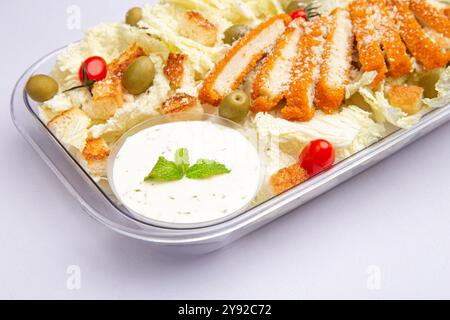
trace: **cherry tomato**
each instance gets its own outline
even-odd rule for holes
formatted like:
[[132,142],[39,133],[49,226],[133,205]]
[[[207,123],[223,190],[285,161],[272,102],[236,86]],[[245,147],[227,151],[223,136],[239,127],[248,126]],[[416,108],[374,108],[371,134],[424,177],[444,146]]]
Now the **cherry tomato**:
[[84,61],[80,67],[79,72],[79,78],[82,84],[88,81],[100,81],[106,78],[107,74],[107,65],[106,61],[102,58],[97,56],[93,56]]
[[290,15],[293,21],[294,20],[298,18],[301,18],[305,20],[307,20],[307,15],[305,9],[300,9],[293,11]]
[[299,162],[302,168],[306,170],[311,177],[325,170],[334,164],[335,160],[335,150],[332,144],[325,140],[316,140],[309,143],[304,149],[299,158]]

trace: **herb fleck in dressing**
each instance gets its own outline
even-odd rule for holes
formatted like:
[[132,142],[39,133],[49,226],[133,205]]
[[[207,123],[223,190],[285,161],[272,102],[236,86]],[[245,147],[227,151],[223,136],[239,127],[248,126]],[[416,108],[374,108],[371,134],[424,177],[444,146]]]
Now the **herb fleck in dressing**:
[[[113,169],[113,182],[115,190],[122,203],[133,212],[151,219],[169,223],[202,223],[219,219],[245,208],[252,200],[258,191],[261,171],[260,161],[256,148],[238,131],[212,122],[200,121],[184,121],[164,124],[148,128],[127,139],[120,150],[115,159]],[[179,150],[183,148],[189,150],[189,158],[193,164],[202,159],[208,159],[222,163],[229,169],[229,173],[215,176],[205,179],[181,179],[174,181],[163,182],[145,181],[145,177],[152,171],[162,154],[166,152],[169,157],[173,156],[173,150]]]

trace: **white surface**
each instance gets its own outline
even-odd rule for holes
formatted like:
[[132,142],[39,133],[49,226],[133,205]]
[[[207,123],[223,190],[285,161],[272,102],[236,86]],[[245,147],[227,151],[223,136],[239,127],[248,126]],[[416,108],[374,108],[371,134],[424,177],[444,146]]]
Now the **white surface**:
[[[51,50],[81,37],[81,32],[66,29],[66,8],[74,2],[81,7],[83,28],[101,21],[120,19],[128,7],[143,1],[117,1],[97,0],[85,1],[49,0],[43,1],[17,0],[0,2],[2,76],[0,82],[1,113],[0,126],[2,153],[0,160],[1,227],[0,234],[0,298],[161,298],[297,298],[450,298],[450,202],[449,198],[450,172],[450,123],[444,126],[382,163],[305,206],[221,251],[202,257],[167,256],[151,250],[146,243],[118,235],[88,218],[52,173],[15,130],[9,116],[9,97],[16,79],[31,63]],[[81,268],[81,290],[67,290],[67,268],[74,265]]]

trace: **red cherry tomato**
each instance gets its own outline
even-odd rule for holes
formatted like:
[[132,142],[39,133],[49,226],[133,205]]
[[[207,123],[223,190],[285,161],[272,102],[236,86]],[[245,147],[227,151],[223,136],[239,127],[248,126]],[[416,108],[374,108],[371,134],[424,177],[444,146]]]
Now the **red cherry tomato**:
[[332,144],[325,140],[316,140],[309,143],[304,149],[299,158],[299,162],[302,168],[306,170],[311,177],[325,170],[334,164],[335,160],[335,150]]
[[93,56],[84,61],[80,67],[79,72],[79,78],[82,84],[86,81],[100,81],[106,78],[107,74],[107,65],[106,61],[102,58],[97,56]]
[[301,18],[305,20],[306,22],[307,18],[307,15],[305,9],[300,9],[293,11],[290,15],[292,19],[293,20],[298,19],[296,18]]

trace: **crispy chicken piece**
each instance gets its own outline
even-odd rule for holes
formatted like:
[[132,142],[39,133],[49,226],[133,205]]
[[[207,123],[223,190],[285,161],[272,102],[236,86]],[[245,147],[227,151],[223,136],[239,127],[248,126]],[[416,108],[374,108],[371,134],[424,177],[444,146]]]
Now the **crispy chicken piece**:
[[447,52],[450,48],[450,38],[445,37],[444,35],[429,27],[425,27],[424,30],[427,36],[435,43],[441,48],[445,50]]
[[252,103],[252,112],[264,112],[269,111],[276,107],[280,101],[284,98],[291,79],[291,72],[301,44],[300,39],[303,31],[298,25],[294,25],[288,27],[283,35],[278,41],[274,50],[269,56],[259,71],[253,84]]
[[82,159],[86,162],[86,166],[89,172],[94,175],[99,176],[104,176],[106,173],[106,166],[108,158],[110,153],[110,149],[106,141],[102,138],[98,138],[94,139],[89,137],[86,142],[86,145],[82,152]]
[[327,36],[327,18],[317,18],[305,23],[304,24],[304,32],[299,43],[301,43],[298,55],[291,73],[291,82],[286,96],[287,104],[281,111],[282,117],[287,120],[296,121],[308,121],[314,116],[315,110],[314,106],[315,88],[319,77],[325,40]]
[[185,93],[176,93],[171,97],[164,102],[161,108],[161,112],[164,114],[169,114],[181,112],[197,107],[200,104],[197,98]]
[[442,34],[446,37],[450,39],[450,19],[437,8],[431,4],[424,0],[409,0],[410,7],[411,9],[421,22]]
[[375,88],[385,77],[387,70],[379,38],[370,17],[374,16],[373,7],[369,5],[368,0],[356,0],[349,4],[349,9],[353,25],[354,33],[356,38],[359,60],[362,66],[362,70],[366,72],[373,71],[377,71],[378,75],[377,76],[372,84]]
[[170,53],[164,69],[164,73],[166,77],[169,81],[172,87],[177,88],[188,86],[192,86],[195,84],[194,75],[194,71],[191,65],[188,60],[188,56],[186,54],[178,53]]
[[309,177],[308,173],[297,163],[286,168],[282,169],[275,174],[271,178],[271,185],[273,190],[276,195],[278,195],[307,180]]
[[388,69],[387,75],[394,78],[399,78],[408,74],[411,73],[413,68],[411,59],[407,52],[405,44],[404,44],[391,16],[389,0],[369,0],[370,4],[374,6],[376,13],[372,18],[380,36],[380,40],[383,52],[384,52]]
[[117,109],[123,106],[123,94],[124,92],[121,79],[128,66],[138,58],[145,55],[145,51],[141,47],[136,44],[133,44],[118,57],[108,65],[108,76],[103,80],[95,83],[92,89],[92,105],[85,110],[94,119],[106,120],[114,115]]
[[87,134],[87,129],[91,124],[91,120],[85,112],[78,108],[72,108],[67,110],[55,117],[48,123],[48,127],[61,142],[66,145],[74,147],[81,151],[84,147]]
[[226,95],[237,89],[245,77],[256,64],[263,58],[267,51],[275,44],[277,40],[284,32],[287,25],[291,20],[289,16],[284,14],[275,16],[261,24],[238,41],[218,64],[214,70],[205,79],[199,95],[201,102],[217,106]]
[[393,0],[397,11],[395,15],[396,23],[400,28],[400,34],[408,49],[418,62],[422,64],[426,70],[444,67],[448,61],[447,55],[441,51],[441,48],[430,39],[422,28],[409,8],[408,3],[403,0]]
[[411,85],[392,85],[387,91],[387,96],[388,100],[392,106],[402,109],[405,112],[410,115],[413,115],[420,111],[422,104],[424,89],[420,87]]
[[320,76],[317,84],[315,98],[316,105],[325,112],[330,114],[339,109],[345,97],[345,88],[349,81],[353,46],[353,40],[352,25],[348,11],[341,9],[337,9],[332,16],[331,27],[326,41],[323,58],[323,62],[320,71]]
[[450,19],[450,8],[443,8],[441,11],[446,17]]
[[218,30],[216,26],[208,20],[200,13],[196,11],[186,11],[181,17],[181,24],[180,33],[184,36],[190,39],[200,43],[205,46],[211,47],[214,46],[217,41],[218,35]]

